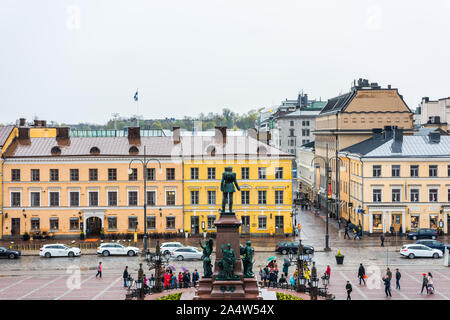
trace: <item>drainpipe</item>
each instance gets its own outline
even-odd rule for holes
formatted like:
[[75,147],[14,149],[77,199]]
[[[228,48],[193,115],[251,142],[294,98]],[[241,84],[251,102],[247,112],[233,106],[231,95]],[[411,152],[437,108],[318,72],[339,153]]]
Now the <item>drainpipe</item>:
[[1,163],[1,192],[2,196],[1,201],[1,221],[2,219],[1,228],[1,234],[0,239],[3,240],[3,236],[4,220],[4,181],[4,160],[2,156]]
[[361,236],[362,238],[364,231],[364,161],[363,163],[362,158],[360,155],[360,159],[362,166],[362,173],[361,171],[362,176],[361,177],[362,181],[361,200],[362,206],[361,206],[363,211],[361,214],[362,225],[362,229]]

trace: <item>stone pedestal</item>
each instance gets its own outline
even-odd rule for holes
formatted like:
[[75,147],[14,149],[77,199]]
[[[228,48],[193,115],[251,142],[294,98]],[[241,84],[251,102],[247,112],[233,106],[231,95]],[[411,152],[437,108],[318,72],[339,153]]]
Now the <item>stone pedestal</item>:
[[[227,213],[222,215],[215,223],[217,229],[216,244],[216,260],[214,264],[214,270],[212,278],[203,278],[199,281],[199,285],[194,300],[261,300],[261,298],[256,278],[243,278],[242,265],[240,254],[239,229],[241,223],[236,217],[234,213]],[[235,273],[239,278],[235,280],[223,280],[217,279],[220,271],[218,265],[218,261],[222,259],[222,244],[226,249],[228,242],[236,254]]]

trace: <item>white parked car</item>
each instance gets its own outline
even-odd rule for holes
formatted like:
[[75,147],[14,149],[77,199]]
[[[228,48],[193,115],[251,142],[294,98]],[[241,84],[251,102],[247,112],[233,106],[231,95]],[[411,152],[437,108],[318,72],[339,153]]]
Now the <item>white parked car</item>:
[[123,255],[134,256],[138,254],[139,252],[139,248],[130,246],[124,246],[120,244],[114,243],[104,243],[97,248],[97,254],[100,254],[104,256],[115,255]]
[[160,247],[160,252],[163,254],[169,253],[171,254],[176,249],[185,247],[184,245],[179,242],[164,242]]
[[44,245],[40,250],[40,256],[47,257],[45,258],[56,257],[73,257],[80,256],[82,251],[78,248],[74,247],[69,247],[65,245],[61,244],[47,244],[49,245]]
[[178,248],[172,251],[171,256],[176,259],[180,261],[190,259],[201,259],[203,253],[196,248],[194,247],[181,247],[183,248]]
[[412,259],[416,257],[426,257],[439,258],[443,256],[443,255],[442,251],[437,249],[433,249],[427,246],[420,244],[411,244],[407,245],[404,245],[400,251],[400,254],[409,258]]

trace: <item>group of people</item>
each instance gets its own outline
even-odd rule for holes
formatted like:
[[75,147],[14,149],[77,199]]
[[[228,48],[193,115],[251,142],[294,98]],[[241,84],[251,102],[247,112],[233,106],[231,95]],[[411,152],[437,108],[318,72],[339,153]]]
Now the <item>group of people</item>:
[[[279,284],[289,284],[293,286],[296,284],[296,280],[298,277],[298,271],[297,267],[292,275],[288,279],[288,269],[291,263],[287,260],[284,261],[282,272],[279,279],[279,273],[278,266],[276,260],[271,260],[264,268],[260,267],[259,275],[261,280],[266,287],[270,287],[271,286],[275,287]],[[306,285],[309,285],[311,277],[310,274],[311,272],[306,263],[303,268],[303,274],[306,280]],[[327,268],[324,274],[330,280],[331,270],[329,265],[327,265]]]
[[[428,274],[424,273],[423,274],[421,293],[422,294],[425,288],[427,294],[434,294],[434,285],[433,278],[431,272],[428,272]],[[391,286],[393,275],[390,268],[386,268],[386,274],[381,278],[384,284],[384,288],[386,297],[392,297]],[[366,274],[365,269],[362,263],[361,263],[358,270],[358,277],[360,285],[366,285],[366,281],[367,277]],[[398,268],[395,271],[396,290],[401,290],[400,281],[402,276]],[[352,285],[348,280],[345,289],[346,287],[347,296],[347,300],[351,300]]]
[[[196,268],[190,275],[189,269],[184,272],[179,272],[177,276],[175,272],[173,272],[171,268],[167,268],[164,272],[160,280],[164,285],[164,290],[183,288],[187,288],[191,286],[191,285],[196,286],[200,276]],[[143,281],[144,289],[149,289],[149,283],[155,281],[154,275],[152,274],[150,279],[147,278],[145,274],[143,274]],[[124,287],[127,287],[127,282],[131,277],[131,276],[128,270],[128,266],[126,266],[123,272]]]
[[196,268],[190,275],[189,269],[183,272],[179,272],[177,276],[175,272],[173,272],[171,268],[166,268],[163,278],[164,287],[166,290],[171,289],[183,288],[187,288],[191,286],[191,279],[192,281],[192,285],[195,287],[199,279],[199,274]]
[[360,226],[362,225],[350,227],[352,226],[350,222],[348,221],[344,229],[344,239],[348,238],[351,239],[351,237],[349,233],[349,231],[353,231],[353,235],[354,235],[353,239],[356,240],[356,239],[361,240],[362,231],[362,227]]

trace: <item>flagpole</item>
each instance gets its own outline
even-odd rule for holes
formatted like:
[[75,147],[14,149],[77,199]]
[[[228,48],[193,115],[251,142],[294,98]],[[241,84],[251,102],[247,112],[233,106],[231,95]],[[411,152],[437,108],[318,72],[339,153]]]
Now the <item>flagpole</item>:
[[[137,127],[139,127],[139,97],[137,96],[136,102],[137,108],[136,119]],[[136,93],[138,94],[138,89],[137,87]]]

